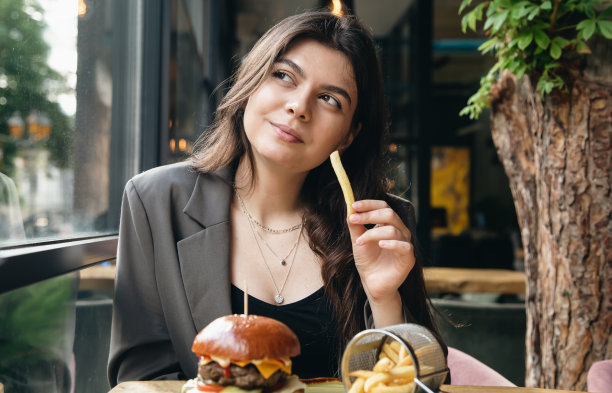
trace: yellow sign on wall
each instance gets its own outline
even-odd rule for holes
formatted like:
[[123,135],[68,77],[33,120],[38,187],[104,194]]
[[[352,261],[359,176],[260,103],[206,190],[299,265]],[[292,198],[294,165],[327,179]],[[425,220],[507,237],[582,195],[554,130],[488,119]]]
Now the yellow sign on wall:
[[470,153],[468,147],[434,147],[432,151],[431,174],[431,206],[446,217],[441,221],[446,225],[442,227],[433,226],[435,233],[446,233],[457,235],[469,228],[469,193]]

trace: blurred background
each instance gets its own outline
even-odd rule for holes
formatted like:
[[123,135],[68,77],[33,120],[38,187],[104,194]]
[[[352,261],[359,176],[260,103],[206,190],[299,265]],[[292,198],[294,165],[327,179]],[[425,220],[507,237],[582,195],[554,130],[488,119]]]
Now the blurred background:
[[[0,5],[0,312],[0,362],[0,380],[7,392],[18,391],[106,391],[105,367],[112,291],[114,254],[123,187],[129,178],[146,169],[186,159],[195,140],[211,121],[217,104],[228,86],[224,82],[253,44],[271,26],[286,16],[308,9],[329,6],[329,1],[265,0],[1,0]],[[391,161],[388,174],[395,193],[412,201],[417,209],[418,235],[428,267],[523,270],[519,230],[507,178],[493,146],[486,114],[476,122],[457,115],[494,61],[476,51],[485,38],[460,32],[459,0],[353,0],[344,3],[371,28],[377,44],[391,116]],[[519,316],[510,342],[522,343],[524,336],[523,294],[484,293],[470,298],[509,306]],[[470,299],[469,295],[440,291],[431,294],[441,302]],[[483,329],[492,329],[490,309],[477,310]],[[504,373],[516,383],[522,384],[522,363]],[[66,338],[51,357],[44,343],[59,336]],[[16,368],[15,364],[24,352],[40,354]],[[47,303],[46,310],[65,310],[45,313],[31,311]],[[92,357],[89,340],[99,343]],[[465,337],[457,346],[470,351]],[[37,327],[48,326],[44,339]],[[500,317],[500,326],[509,324]]]

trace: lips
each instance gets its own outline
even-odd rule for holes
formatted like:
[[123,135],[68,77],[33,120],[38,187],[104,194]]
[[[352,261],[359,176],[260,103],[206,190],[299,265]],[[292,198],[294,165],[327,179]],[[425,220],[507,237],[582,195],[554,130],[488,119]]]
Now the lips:
[[303,143],[303,141],[300,137],[296,130],[288,126],[280,124],[275,123],[271,123],[272,126],[278,137],[282,140],[289,143]]

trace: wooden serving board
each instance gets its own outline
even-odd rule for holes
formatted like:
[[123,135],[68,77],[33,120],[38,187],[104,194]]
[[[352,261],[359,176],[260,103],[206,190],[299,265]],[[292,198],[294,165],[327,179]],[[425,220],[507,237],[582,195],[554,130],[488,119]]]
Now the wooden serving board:
[[[118,385],[108,393],[179,393],[185,381],[144,381],[142,382],[124,382]],[[516,387],[496,387],[476,386],[442,385],[440,389],[441,393],[578,393],[563,390],[532,388]],[[311,384],[307,387],[305,393],[344,393],[345,389],[341,382],[331,382],[317,383]]]
[[[124,382],[118,385],[108,393],[179,393],[185,381],[140,381],[138,382]],[[338,381],[331,382],[320,382],[309,383],[304,393],[345,393],[344,385]]]
[[509,393],[578,393],[573,391],[550,389],[515,387],[500,387],[478,386],[445,385],[442,385],[440,389],[442,393]]
[[121,383],[113,388],[109,393],[129,393],[127,392],[136,393],[179,393],[185,381],[133,381]]

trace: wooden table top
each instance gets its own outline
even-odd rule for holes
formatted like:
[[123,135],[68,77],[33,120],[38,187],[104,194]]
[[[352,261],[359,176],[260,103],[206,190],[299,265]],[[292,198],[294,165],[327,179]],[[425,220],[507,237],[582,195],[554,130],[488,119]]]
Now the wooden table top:
[[484,269],[462,268],[434,267],[426,267],[424,270],[424,276],[428,293],[488,293],[511,294],[526,294],[526,276],[524,272],[501,269]]
[[113,291],[114,285],[115,273],[116,269],[114,265],[108,266],[95,265],[78,271],[80,275],[79,288],[81,290],[100,290]]
[[[108,393],[179,393],[185,381],[144,381],[142,382],[124,382],[118,385]],[[340,382],[327,382],[321,383],[309,384],[304,393],[345,393],[344,385]]]
[[[525,273],[516,271],[500,269],[481,269],[437,267],[425,267],[424,274],[427,289],[429,293],[488,293],[511,294],[525,294],[526,288],[526,282]],[[94,266],[80,270],[80,290],[113,290],[115,274],[115,265],[110,266]]]
[[[179,393],[185,381],[145,381],[143,382],[124,382],[118,385],[108,393]],[[532,388],[516,387],[499,387],[477,386],[442,385],[440,389],[442,393],[536,393],[570,393],[570,391],[563,390]],[[336,393],[344,392],[344,388],[341,382],[330,382],[332,383],[321,384],[308,387],[305,393],[313,393],[317,392]]]

